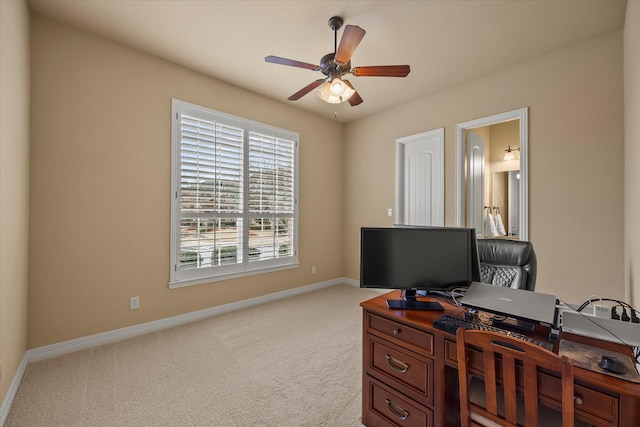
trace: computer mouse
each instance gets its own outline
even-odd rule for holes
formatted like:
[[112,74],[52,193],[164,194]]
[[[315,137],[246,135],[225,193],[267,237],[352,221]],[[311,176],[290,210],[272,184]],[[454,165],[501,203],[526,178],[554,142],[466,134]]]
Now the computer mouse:
[[618,359],[612,356],[602,355],[602,359],[598,364],[598,366],[605,370],[615,373],[620,374],[624,374],[626,371],[626,367],[624,363]]

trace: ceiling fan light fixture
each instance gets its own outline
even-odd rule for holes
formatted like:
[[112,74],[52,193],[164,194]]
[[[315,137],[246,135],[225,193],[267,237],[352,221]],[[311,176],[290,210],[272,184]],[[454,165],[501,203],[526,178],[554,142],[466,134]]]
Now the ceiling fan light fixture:
[[347,101],[356,91],[348,85],[338,76],[333,76],[320,86],[316,92],[321,99],[328,103],[337,104]]

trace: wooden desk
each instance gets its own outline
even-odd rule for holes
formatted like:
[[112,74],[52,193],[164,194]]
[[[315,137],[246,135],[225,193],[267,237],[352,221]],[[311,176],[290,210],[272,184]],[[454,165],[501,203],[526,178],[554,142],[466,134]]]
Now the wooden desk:
[[[459,426],[459,414],[456,336],[433,328],[432,323],[444,312],[438,311],[390,310],[386,304],[386,299],[400,299],[399,290],[362,302],[363,312],[363,352],[362,423],[369,427],[384,426]],[[640,427],[640,385],[575,366],[576,417],[587,425],[602,427],[611,426]],[[544,374],[539,391],[542,404],[556,409],[560,407],[560,379],[554,376]],[[567,334],[560,334],[563,338],[630,355],[630,349],[624,346]],[[462,317],[462,309],[441,301],[447,315]],[[548,331],[541,328],[535,332],[535,338],[546,339]],[[557,353],[557,344],[553,347]]]

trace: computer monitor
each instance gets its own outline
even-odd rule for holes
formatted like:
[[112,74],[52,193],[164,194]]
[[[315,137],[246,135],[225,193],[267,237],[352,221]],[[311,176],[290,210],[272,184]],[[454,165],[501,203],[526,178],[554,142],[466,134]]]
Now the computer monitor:
[[402,289],[405,298],[401,301],[392,300],[387,302],[391,308],[443,309],[438,303],[419,304],[415,299],[415,291],[442,291],[457,287],[467,287],[471,282],[480,280],[479,263],[474,229],[453,227],[414,227],[403,226],[388,228],[364,227],[361,232],[360,287],[368,288]]

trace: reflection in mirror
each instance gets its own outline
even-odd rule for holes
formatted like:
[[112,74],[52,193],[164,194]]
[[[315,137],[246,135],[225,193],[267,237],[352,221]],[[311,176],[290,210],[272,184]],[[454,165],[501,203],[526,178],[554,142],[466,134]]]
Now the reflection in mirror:
[[457,140],[457,226],[476,228],[478,238],[506,238],[528,240],[528,223],[527,219],[528,205],[527,154],[528,139],[527,134],[527,108],[508,112],[459,124],[456,126]]
[[[490,204],[493,208],[493,215],[495,223],[502,223],[503,227],[497,231],[499,236],[513,236],[517,237],[519,234],[519,183],[520,175],[519,170],[514,170],[499,172],[493,172],[491,180],[491,190]],[[496,237],[494,236],[485,236],[486,237]]]

